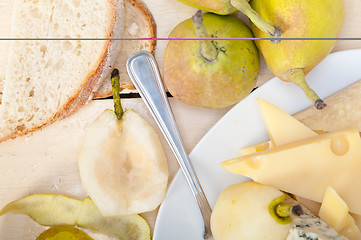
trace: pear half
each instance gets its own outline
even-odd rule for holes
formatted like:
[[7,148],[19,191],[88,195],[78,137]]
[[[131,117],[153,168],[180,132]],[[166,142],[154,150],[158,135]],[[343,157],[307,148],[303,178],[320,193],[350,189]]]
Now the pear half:
[[97,119],[88,126],[80,152],[78,156],[78,161],[81,179],[84,189],[105,216],[135,214],[154,210],[161,202],[164,198],[166,191],[168,179],[168,170],[167,161],[159,139],[153,128],[133,110],[126,110],[119,121],[113,110],[105,110]]

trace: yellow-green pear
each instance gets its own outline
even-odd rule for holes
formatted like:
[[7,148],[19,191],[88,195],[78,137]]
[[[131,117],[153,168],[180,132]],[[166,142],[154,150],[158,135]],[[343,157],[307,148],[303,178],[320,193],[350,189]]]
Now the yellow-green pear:
[[[259,13],[265,20],[273,23],[283,31],[282,38],[336,38],[341,29],[344,21],[345,9],[343,0],[319,0],[315,1],[307,0],[303,1],[295,0],[252,0],[250,3],[253,9]],[[277,43],[265,40],[258,40],[256,44],[271,71],[279,78],[283,80],[292,82],[299,86],[305,93],[307,97],[314,105],[318,109],[323,109],[326,105],[320,98],[308,85],[305,80],[305,76],[331,52],[336,42],[335,40],[282,40]],[[268,36],[258,29],[256,26],[252,25],[252,29],[256,38],[264,38]]]
[[163,76],[167,88],[172,95],[179,100],[191,105],[209,108],[220,108],[229,106],[236,103],[248,95],[252,90],[258,78],[259,72],[259,53],[253,41],[251,40],[240,41],[232,40],[217,40],[217,38],[234,38],[238,37],[251,38],[253,37],[251,30],[240,20],[232,16],[221,16],[211,13],[207,13],[202,16],[202,12],[198,11],[196,15],[191,19],[187,19],[176,26],[170,34],[169,38],[207,38],[211,37],[215,40],[175,40],[169,41],[164,55]]
[[185,4],[204,11],[209,12],[215,13],[221,15],[225,15],[232,14],[238,11],[240,11],[246,15],[256,26],[264,32],[270,37],[275,37],[275,38],[279,37],[282,33],[282,31],[274,25],[270,24],[273,22],[266,21],[255,11],[251,7],[248,2],[250,0],[178,0]]
[[87,234],[79,229],[72,227],[74,226],[66,225],[60,225],[52,227],[45,231],[36,238],[36,240],[95,240],[92,238]]

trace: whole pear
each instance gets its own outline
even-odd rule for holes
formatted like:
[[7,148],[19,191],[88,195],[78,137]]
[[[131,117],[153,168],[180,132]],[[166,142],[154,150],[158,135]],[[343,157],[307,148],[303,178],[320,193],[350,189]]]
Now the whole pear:
[[[344,21],[345,9],[343,0],[322,0],[312,1],[308,0],[304,1],[294,0],[252,0],[250,3],[254,10],[258,12],[265,20],[273,23],[283,31],[282,38],[336,38],[341,29]],[[309,100],[314,104],[317,109],[323,109],[326,105],[320,98],[306,83],[305,76],[332,51],[336,41],[332,40],[283,40],[277,43],[265,40],[258,40],[256,44],[271,71],[279,78],[283,80],[292,82],[299,86],[305,93]],[[252,29],[255,37],[260,38],[268,37],[260,30],[256,26],[252,25]]]
[[217,38],[234,38],[238,37],[253,38],[252,31],[240,20],[232,16],[221,16],[210,13],[205,13],[202,19],[202,12],[198,11],[196,15],[191,19],[186,20],[177,25],[170,34],[169,38],[198,38],[211,37],[215,40],[169,40],[164,57],[163,77],[167,88],[174,97],[188,104],[208,108],[220,108],[229,106],[236,103],[248,95],[253,88],[258,78],[259,72],[259,54],[257,48],[252,40],[217,40]]
[[209,12],[215,13],[221,15],[227,15],[232,14],[238,11],[232,4],[231,6],[230,0],[177,0],[187,5],[204,11]]
[[283,33],[280,29],[273,25],[269,22],[264,20],[257,12],[253,10],[249,4],[249,0],[177,0],[183,3],[190,6],[204,11],[209,12],[215,13],[219,15],[227,15],[232,14],[238,11],[240,11],[246,15],[256,26],[266,33],[269,37],[278,37]]

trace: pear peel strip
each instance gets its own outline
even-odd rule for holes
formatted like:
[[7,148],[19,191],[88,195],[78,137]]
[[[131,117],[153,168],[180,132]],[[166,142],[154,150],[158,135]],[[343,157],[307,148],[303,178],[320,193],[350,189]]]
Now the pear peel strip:
[[7,204],[0,212],[0,217],[6,213],[25,214],[41,225],[49,226],[64,225],[69,225],[82,227],[109,235],[117,237],[122,240],[150,240],[150,228],[146,221],[139,215],[131,215],[104,217],[100,212],[92,200],[88,197],[82,200],[73,199],[62,195],[50,194],[34,194]]

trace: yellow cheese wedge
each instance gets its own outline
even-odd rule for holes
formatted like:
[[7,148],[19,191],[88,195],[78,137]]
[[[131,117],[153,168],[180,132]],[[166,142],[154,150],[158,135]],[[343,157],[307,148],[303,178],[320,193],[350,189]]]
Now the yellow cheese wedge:
[[328,187],[324,196],[321,207],[319,213],[319,217],[332,227],[338,232],[345,227],[350,224],[348,216],[349,216],[349,209],[347,205],[332,187]]
[[359,229],[361,229],[361,215],[356,214],[354,213],[350,213],[350,214],[353,218],[355,222],[356,226],[358,226]]
[[361,240],[361,233],[355,222],[353,218],[349,213],[349,209],[347,205],[343,200],[332,187],[328,187],[324,197],[322,203],[319,213],[319,217],[328,224],[336,230],[339,234],[343,235],[350,240]]
[[321,202],[328,186],[332,186],[337,191],[347,204],[352,212],[361,214],[361,191],[355,191],[354,186],[361,186],[361,141],[357,127],[340,131],[324,134],[279,146],[260,152],[240,157],[222,162],[221,165],[227,171],[237,174],[242,174],[250,177],[255,181],[264,184],[274,186],[284,191],[315,201]]
[[349,220],[350,224],[338,232],[340,234],[344,236],[350,240],[360,240],[361,238],[361,234],[360,229],[359,229],[351,215],[348,216],[348,222]]
[[317,134],[309,128],[287,113],[274,105],[262,99],[257,98],[256,100],[263,119],[266,126],[267,131],[270,137],[270,141],[258,144],[238,150],[240,154],[245,155],[265,150],[274,146],[278,146],[306,138],[316,136]]
[[273,145],[271,141],[267,141],[267,142],[260,143],[255,145],[243,148],[238,151],[241,155],[245,155],[254,153],[266,150],[273,147]]
[[262,99],[256,99],[260,111],[267,129],[270,139],[274,146],[278,146],[306,138],[318,135],[309,128],[287,113],[274,105]]

